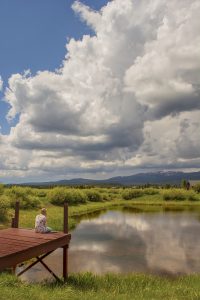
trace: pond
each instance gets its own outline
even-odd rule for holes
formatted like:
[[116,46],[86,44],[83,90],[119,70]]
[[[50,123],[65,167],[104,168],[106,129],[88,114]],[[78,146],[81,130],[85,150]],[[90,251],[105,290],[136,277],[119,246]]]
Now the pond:
[[[119,210],[112,210],[106,211],[80,219],[78,225],[72,232],[72,238],[69,251],[69,272],[84,272],[89,271],[97,274],[101,274],[109,272],[120,273],[141,272],[162,275],[168,275],[172,276],[181,274],[200,273],[200,213],[193,211],[144,212],[138,212],[134,209],[123,209]],[[22,278],[29,281],[39,281],[52,277],[45,270],[41,264],[38,264],[23,275]],[[58,275],[62,275],[62,250],[60,248],[44,260]]]

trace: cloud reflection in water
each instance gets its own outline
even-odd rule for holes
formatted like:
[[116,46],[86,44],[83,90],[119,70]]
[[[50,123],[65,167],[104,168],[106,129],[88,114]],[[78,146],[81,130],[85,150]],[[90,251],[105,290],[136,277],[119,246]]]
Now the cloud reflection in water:
[[[70,245],[69,258],[69,272],[76,272],[89,271],[100,274],[108,272],[126,273],[131,272],[143,272],[157,274],[183,274],[187,273],[200,272],[200,261],[199,257],[200,239],[200,225],[197,213],[185,212],[149,213],[135,213],[116,211],[109,211],[93,219],[89,220],[82,220],[72,233],[72,240]],[[62,270],[62,251],[60,248],[45,260],[48,264],[57,274],[61,274]],[[31,280],[48,278],[48,274],[41,268],[40,272],[36,266],[36,270],[32,269],[23,276]]]

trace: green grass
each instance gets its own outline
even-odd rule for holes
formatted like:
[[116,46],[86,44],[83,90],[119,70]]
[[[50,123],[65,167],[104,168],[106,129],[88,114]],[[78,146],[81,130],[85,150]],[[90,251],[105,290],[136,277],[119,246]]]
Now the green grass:
[[25,299],[34,300],[42,300],[46,299],[50,300],[77,299],[108,300],[124,300],[128,299],[133,300],[169,300],[191,300],[200,299],[200,276],[194,275],[181,277],[174,279],[164,278],[148,275],[137,274],[127,275],[119,275],[107,274],[103,276],[96,276],[89,273],[72,275],[71,276],[66,284],[54,283],[28,284],[20,282],[17,278],[11,275],[0,275],[0,299],[15,300],[21,300]]

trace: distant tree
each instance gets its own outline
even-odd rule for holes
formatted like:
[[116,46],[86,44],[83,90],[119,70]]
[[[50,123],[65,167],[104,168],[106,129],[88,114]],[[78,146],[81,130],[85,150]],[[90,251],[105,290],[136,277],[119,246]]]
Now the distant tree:
[[187,181],[184,179],[182,179],[181,183],[181,187],[185,189],[186,189],[187,185]]
[[186,184],[186,189],[189,190],[190,188],[190,182],[188,180]]

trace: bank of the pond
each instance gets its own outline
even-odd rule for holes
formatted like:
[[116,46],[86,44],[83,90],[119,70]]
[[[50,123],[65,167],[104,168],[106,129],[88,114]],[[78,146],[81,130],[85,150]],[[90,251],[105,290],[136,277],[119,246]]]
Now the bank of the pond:
[[0,299],[17,300],[21,299],[38,300],[49,299],[47,300],[78,299],[89,299],[98,300],[102,299],[117,300],[152,300],[168,299],[173,300],[194,300],[200,299],[200,276],[196,275],[186,276],[173,279],[163,278],[155,276],[137,274],[124,276],[120,275],[114,275],[110,274],[102,276],[96,276],[88,273],[84,274],[71,275],[69,278],[68,283],[64,284],[49,283],[43,284],[26,284],[19,281],[15,276],[2,274],[0,277]]
[[[109,209],[118,208],[134,208],[142,212],[153,212],[165,210],[200,210],[200,201],[163,201],[160,195],[148,195],[132,200],[126,200],[118,199],[109,201],[101,202],[89,202],[85,204],[81,204],[74,206],[69,206],[69,229],[73,229],[79,221],[79,217],[87,214]],[[57,230],[62,230],[63,226],[63,209],[64,208],[47,203],[46,206],[48,210],[48,225]],[[33,210],[20,210],[20,227],[33,228],[34,222],[35,217],[39,210],[35,209]]]

